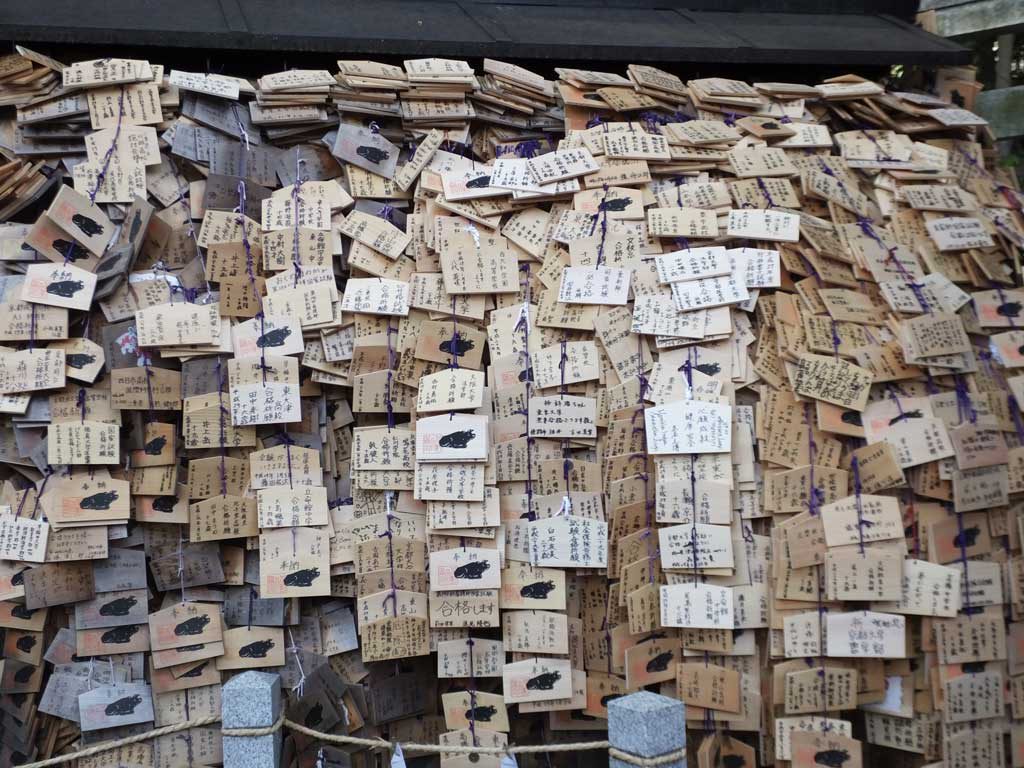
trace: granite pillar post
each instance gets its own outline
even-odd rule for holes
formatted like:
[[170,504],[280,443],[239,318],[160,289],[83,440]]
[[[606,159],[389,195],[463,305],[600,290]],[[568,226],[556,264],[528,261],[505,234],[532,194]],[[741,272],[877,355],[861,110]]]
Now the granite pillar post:
[[[272,726],[278,719],[283,711],[280,675],[255,671],[247,671],[230,679],[222,688],[222,725],[224,729],[241,728],[258,728]],[[223,736],[223,768],[279,768],[283,733],[280,729],[271,734],[260,736]]]
[[[684,749],[686,745],[685,716],[685,705],[681,701],[645,691],[640,691],[611,701],[608,705],[608,731],[611,748],[639,757],[658,757]],[[685,755],[681,755],[677,760],[664,764],[663,768],[686,768],[687,763]],[[629,763],[611,756],[609,760],[609,768],[635,768]]]

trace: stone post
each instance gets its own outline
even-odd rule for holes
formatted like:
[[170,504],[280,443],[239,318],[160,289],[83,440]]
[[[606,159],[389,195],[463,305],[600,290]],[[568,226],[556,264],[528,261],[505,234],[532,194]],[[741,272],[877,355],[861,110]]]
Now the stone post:
[[[608,705],[608,732],[611,747],[637,757],[657,757],[682,750],[686,747],[685,716],[685,705],[681,701],[646,691],[640,691],[610,701]],[[676,760],[665,764],[659,768],[686,768],[687,763],[685,753]],[[630,764],[614,757],[609,757],[609,768],[635,768]]]
[[[224,729],[269,727],[281,716],[282,706],[281,680],[279,675],[255,671],[246,671],[230,679],[222,688],[222,725]],[[283,733],[280,729],[273,733],[257,737],[223,736],[223,768],[279,768]]]

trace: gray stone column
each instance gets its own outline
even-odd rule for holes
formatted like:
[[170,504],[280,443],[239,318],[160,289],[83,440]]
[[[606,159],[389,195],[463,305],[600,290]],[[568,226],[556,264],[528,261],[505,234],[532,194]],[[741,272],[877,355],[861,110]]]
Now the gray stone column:
[[[685,705],[681,701],[646,691],[640,691],[611,701],[608,705],[608,731],[611,748],[640,757],[657,757],[684,749],[686,745],[685,716]],[[610,756],[608,768],[636,768],[625,761]],[[666,764],[660,768],[686,768],[687,761],[684,754],[676,760]]]
[[[258,728],[272,726],[282,714],[281,680],[279,675],[255,671],[246,671],[230,679],[222,688],[222,725],[224,729],[239,728]],[[271,734],[255,737],[223,736],[223,768],[279,768],[283,733],[280,729]]]

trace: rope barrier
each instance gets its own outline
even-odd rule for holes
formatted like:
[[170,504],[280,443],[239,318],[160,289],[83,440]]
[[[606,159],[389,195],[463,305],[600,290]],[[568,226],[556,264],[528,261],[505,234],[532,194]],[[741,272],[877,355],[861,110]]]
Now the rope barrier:
[[146,732],[91,747],[72,753],[64,754],[41,761],[23,764],[21,768],[45,768],[92,756],[133,744],[157,738],[192,728],[220,722],[220,715],[211,715],[200,718],[170,725]]
[[[232,737],[258,737],[272,734],[283,728],[329,743],[345,744],[392,751],[399,747],[405,752],[416,752],[438,754],[486,754],[493,755],[583,751],[588,750],[607,750],[611,757],[642,768],[655,768],[682,760],[687,756],[685,748],[654,757],[642,757],[616,749],[607,741],[592,741],[561,744],[519,745],[503,747],[460,745],[421,744],[408,742],[394,743],[382,738],[367,738],[322,732],[289,720],[282,714],[273,725],[263,727],[222,729],[222,735]],[[118,749],[125,746],[220,722],[220,714],[185,721],[44,760],[23,764],[20,768],[46,768]]]

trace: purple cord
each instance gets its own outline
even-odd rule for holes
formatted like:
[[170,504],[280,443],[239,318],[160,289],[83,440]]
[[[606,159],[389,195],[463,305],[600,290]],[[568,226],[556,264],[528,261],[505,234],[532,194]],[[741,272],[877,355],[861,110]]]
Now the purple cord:
[[[172,160],[170,164],[175,176],[176,181],[179,186],[179,195],[171,205],[181,202],[185,210],[185,218],[184,222],[187,226],[189,235],[193,242],[197,257],[202,265],[207,298],[212,295],[212,290],[209,281],[206,277],[207,272],[206,265],[206,261],[202,254],[191,216],[191,209],[190,204],[185,202],[186,196],[188,193],[188,188],[180,174],[177,164]],[[194,301],[186,295],[186,299],[190,301]]]
[[598,207],[598,211],[593,215],[590,236],[594,235],[599,219],[601,224],[601,238],[599,244],[595,265],[595,269],[601,266],[607,233],[607,219],[609,188],[609,184],[603,184],[604,195],[601,202]]
[[761,177],[756,177],[755,180],[760,191],[767,201],[769,208],[777,207],[769,191],[767,186]]
[[[564,511],[571,515],[572,511],[572,503],[570,495],[570,471],[573,465],[567,454],[570,449],[570,440],[565,437],[562,441],[563,465],[563,473],[565,485],[565,505],[563,505]],[[565,366],[568,359],[567,350],[567,340],[563,337],[560,343],[560,358],[559,362],[560,378],[560,383],[559,392],[562,397],[566,395],[565,370]]]
[[887,387],[890,397],[894,402],[897,408],[900,417],[905,419],[905,414],[900,400],[897,394],[896,388],[892,385],[888,383]]
[[388,541],[388,552],[391,590],[389,598],[384,598],[386,603],[387,599],[392,599],[392,604],[393,616],[397,617],[397,588],[395,576],[395,569],[393,547],[393,533],[391,529],[391,522],[394,516],[390,509],[391,491],[385,491],[385,496],[387,504],[386,522],[387,526],[387,530],[383,533],[378,535],[378,537],[386,537]]
[[286,454],[289,484],[290,487],[294,488],[293,479],[292,459],[290,449],[295,442],[287,432],[283,431],[278,435],[286,447]]
[[896,249],[887,247],[872,226],[872,221],[869,217],[857,216],[857,222],[862,232],[873,240],[888,253],[887,259],[895,265],[925,313],[930,314],[932,310],[924,294],[922,284],[916,282],[894,253]]
[[978,356],[989,375],[997,380],[1002,388],[1008,392],[1008,408],[1014,423],[1016,433],[1020,445],[1024,446],[1024,424],[1021,417],[1019,403],[1016,397],[1010,388],[1004,374],[991,362],[992,356],[988,350],[982,350]]
[[[649,388],[649,381],[645,375],[644,368],[643,342],[642,335],[637,334],[639,394],[638,401],[638,409],[633,415],[631,422],[635,425],[637,418],[640,418],[642,427],[633,426],[632,431],[633,435],[638,432],[642,435],[643,449],[642,456],[646,457],[648,450],[648,445],[646,435],[645,412],[645,396]],[[648,474],[646,471],[641,475],[644,485],[646,521],[646,527],[650,528],[652,524],[652,510],[655,505],[654,501],[650,499]],[[646,458],[644,465],[646,470]]]
[[[41,498],[45,491],[46,484],[53,473],[51,466],[47,465],[44,474],[43,480],[39,488],[34,501],[33,512],[32,511],[33,518],[38,510]],[[20,517],[22,509],[28,494],[27,488],[19,504],[16,517]]]
[[873,143],[880,156],[875,157],[878,162],[896,162],[896,159],[890,156],[884,151],[876,138],[872,136],[868,129],[861,128],[860,131],[867,139]]
[[300,190],[304,180],[300,174],[301,166],[305,161],[299,157],[299,149],[296,145],[296,180],[292,192],[294,223],[293,248],[294,286],[298,286],[302,273],[300,262],[300,228],[299,224],[301,203]]
[[385,398],[385,404],[387,416],[387,425],[389,431],[395,427],[394,409],[391,395],[392,391],[394,356],[391,338],[392,333],[396,333],[398,329],[392,327],[389,319],[386,331],[387,356],[388,366],[386,379]]
[[855,500],[858,522],[859,547],[861,555],[865,553],[864,538],[864,527],[870,527],[875,523],[864,519],[863,515],[862,498],[862,486],[860,477],[859,462],[858,458],[854,456],[851,461],[851,466],[854,484]]
[[[692,554],[694,573],[694,581],[696,581],[697,574],[698,552],[697,529],[696,530],[697,520],[696,483],[695,464],[695,460],[692,453],[690,456],[690,473],[691,495],[692,514],[693,518],[692,522],[691,537]],[[702,579],[703,581],[703,574],[701,574]]]
[[818,513],[818,506],[820,502],[819,493],[823,493],[815,486],[814,470],[817,447],[813,434],[814,430],[813,421],[811,417],[809,404],[805,403],[804,408],[804,417],[807,425],[808,431],[809,465],[809,498],[808,505],[810,514],[815,517]]
[[973,616],[970,597],[970,590],[968,576],[968,562],[963,521],[963,511],[957,511],[956,515],[958,530],[958,534],[957,538],[961,555],[960,559],[963,564],[964,573],[963,586],[963,591],[965,611],[969,616]]
[[525,377],[524,382],[526,393],[524,413],[526,422],[526,432],[527,480],[526,484],[527,500],[527,517],[530,521],[535,519],[532,506],[533,500],[532,471],[532,449],[533,439],[530,435],[530,422],[529,403],[531,396],[532,367],[529,349],[529,317],[530,295],[530,265],[527,261],[519,268],[526,273],[523,283],[525,291],[525,300],[522,313],[513,330],[523,330],[523,352],[525,363],[524,369]]
[[28,347],[29,351],[34,351],[36,331],[36,303],[32,302],[31,306],[30,329],[30,337]]
[[[1002,288],[999,284],[994,284],[994,289],[996,292],[1001,305],[1006,303],[1006,299],[1005,294]],[[1007,317],[1008,325],[1012,328],[1016,329],[1016,324],[1011,316],[1008,313]]]
[[218,380],[218,403],[221,457],[220,466],[221,495],[227,497],[226,449],[226,430],[225,415],[228,411],[223,404],[224,384],[222,364],[222,359],[218,356],[216,367]]
[[467,638],[467,644],[469,649],[470,695],[470,710],[471,716],[469,721],[469,725],[473,746],[478,746],[478,741],[475,728],[476,722],[476,716],[475,712],[476,704],[476,684],[473,666],[474,666],[473,652],[474,642],[473,638]]
[[[260,322],[260,332],[261,338],[265,333],[264,313],[262,298],[257,286],[254,269],[254,261],[247,233],[247,228],[245,223],[246,197],[246,184],[244,178],[238,184],[239,200],[239,214],[238,223],[241,229],[243,246],[246,257],[246,269],[252,291],[259,307],[256,316]],[[266,365],[266,346],[261,348],[261,359],[260,366],[262,374],[263,385],[266,385],[266,373],[268,369]]]
[[[89,195],[90,203],[95,205],[95,200],[106,176],[118,141],[121,130],[124,111],[124,92],[125,88],[122,84],[120,91],[118,102],[118,116],[113,139],[111,144],[105,154],[99,173],[97,174],[96,183]],[[66,256],[65,264],[68,262]]]
[[458,343],[460,338],[457,325],[456,304],[456,296],[452,296],[452,310],[451,314],[452,320],[451,357],[449,367],[458,369],[459,365],[457,357],[457,351],[459,347]]
[[607,616],[602,619],[601,631],[603,631],[607,647],[607,658],[608,674],[612,674],[613,665],[612,662],[612,643],[610,630],[608,628]]
[[966,383],[962,375],[954,375],[955,388],[957,401],[958,413],[961,423],[963,423],[965,415],[973,425],[977,420],[977,412],[973,405]]

